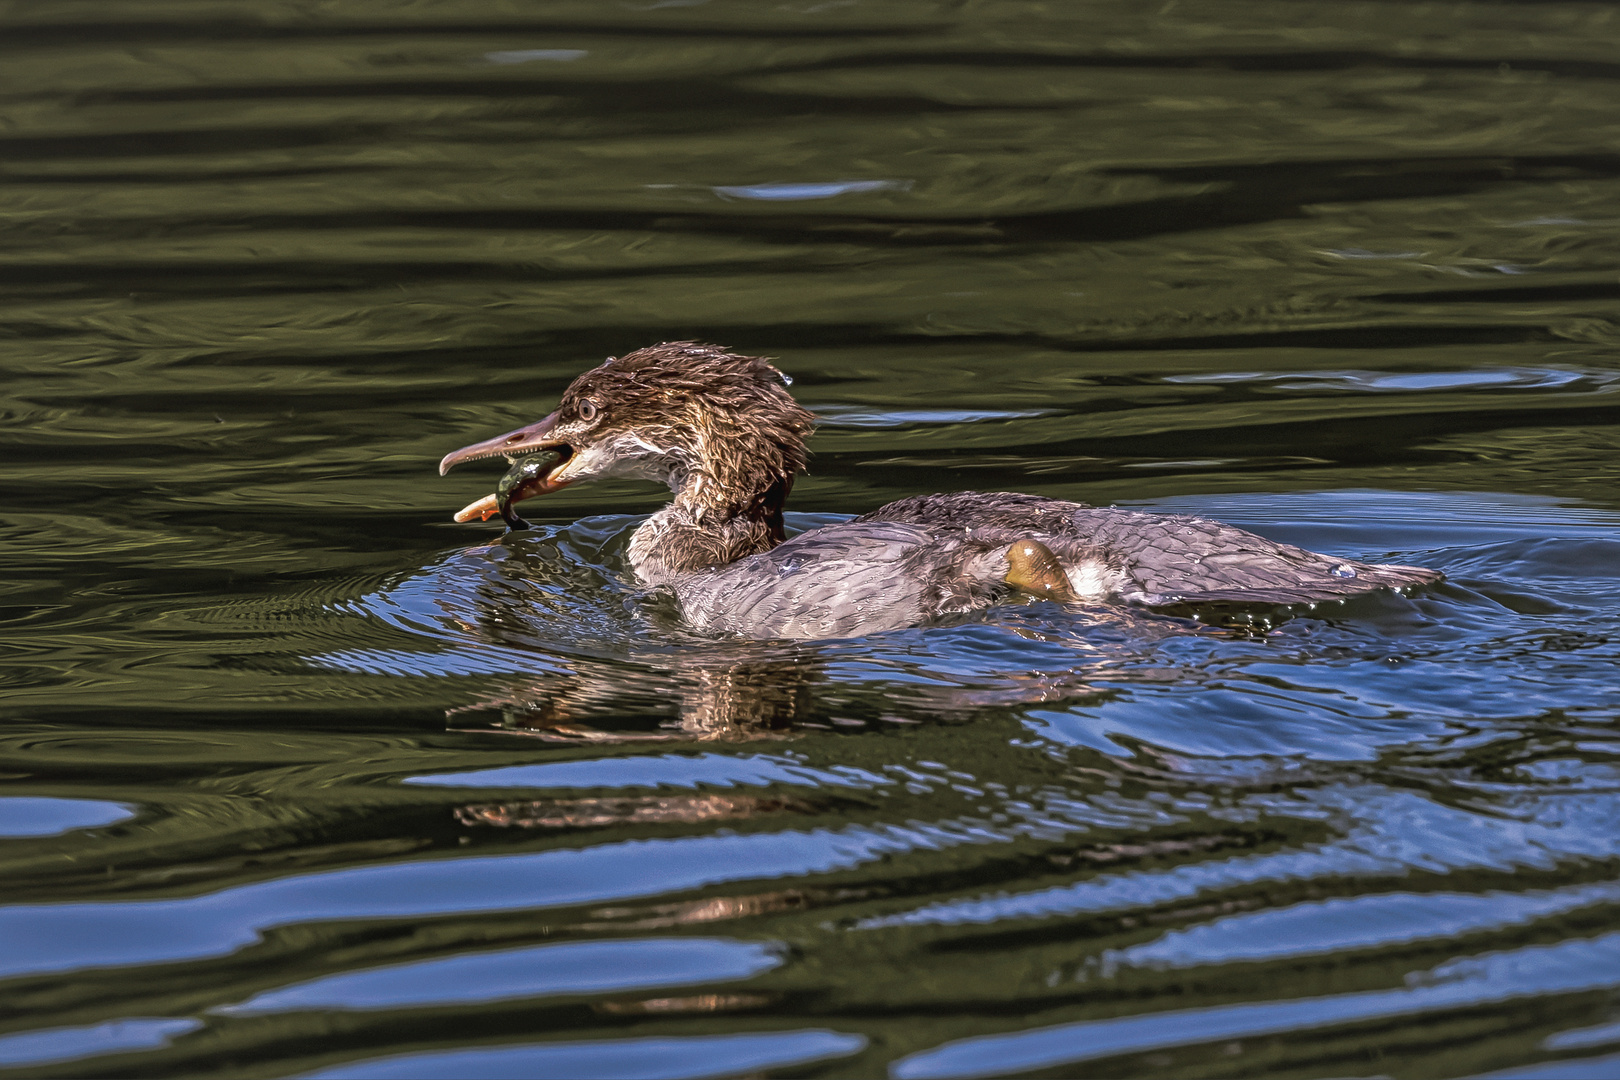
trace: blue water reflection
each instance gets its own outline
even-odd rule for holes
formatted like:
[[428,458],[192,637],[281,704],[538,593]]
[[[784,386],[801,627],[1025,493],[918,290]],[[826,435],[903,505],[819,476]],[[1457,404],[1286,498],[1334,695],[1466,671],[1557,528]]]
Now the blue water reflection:
[[305,1080],[411,1080],[451,1076],[486,1077],[492,1080],[531,1080],[538,1077],[577,1077],[583,1080],[668,1080],[745,1074],[760,1070],[801,1065],[854,1054],[867,1044],[862,1036],[822,1030],[665,1038],[628,1038],[609,1041],[570,1042],[436,1052],[363,1061],[305,1074]]
[[621,941],[573,942],[497,952],[462,955],[349,972],[262,993],[239,1004],[222,1006],[214,1011],[236,1015],[306,1009],[374,1009],[483,1002],[544,995],[574,994],[744,979],[781,965],[780,950],[771,946],[716,939],[674,939],[640,938]]
[[[855,828],[628,842],[523,855],[461,858],[374,866],[284,878],[207,895],[170,900],[0,907],[0,972],[14,974],[72,970],[84,967],[158,962],[219,955],[253,943],[269,928],[313,920],[414,916],[523,909],[636,897],[721,882],[818,873],[849,867],[909,848],[920,838],[913,830]],[[962,842],[947,831],[935,830],[934,843]]]
[[203,1027],[202,1021],[189,1018],[126,1018],[87,1026],[50,1029],[0,1036],[0,1067],[29,1065],[38,1066],[104,1054],[160,1047],[181,1035]]
[[846,194],[906,190],[910,185],[910,181],[888,180],[849,180],[832,182],[787,182],[750,185],[720,185],[712,189],[715,193],[728,198],[777,202],[808,201],[826,199]]
[[121,804],[92,800],[29,796],[0,796],[0,838],[48,836],[75,830],[111,825],[132,818],[135,811]]
[[1291,1001],[1278,1001],[1133,1016],[1111,1021],[1097,1021],[1033,1029],[1016,1034],[964,1039],[895,1061],[890,1074],[902,1080],[996,1076],[1158,1049],[1316,1029],[1431,1010],[1475,1006],[1521,998],[1620,987],[1620,933],[1456,961],[1409,977],[1406,988]]

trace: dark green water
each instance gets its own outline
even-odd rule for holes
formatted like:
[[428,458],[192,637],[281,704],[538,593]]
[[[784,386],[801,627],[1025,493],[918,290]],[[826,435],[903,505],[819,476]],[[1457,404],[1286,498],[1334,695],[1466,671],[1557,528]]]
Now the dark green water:
[[[15,0],[0,7],[0,617],[0,1074],[39,1076],[1346,1076],[1613,1075],[1620,1044],[1620,10],[1602,3],[884,3]],[[800,528],[919,492],[981,487],[1205,514],[1325,551],[1441,567],[1447,584],[1242,630],[1142,612],[1076,617],[1047,604],[1007,608],[965,625],[795,646],[696,641],[642,606],[623,576],[624,535],[662,496],[637,484],[580,486],[523,507],[541,530],[522,539],[448,522],[499,470],[434,474],[442,453],[542,416],[573,375],[608,355],[679,337],[775,356],[823,423],[789,520]]]

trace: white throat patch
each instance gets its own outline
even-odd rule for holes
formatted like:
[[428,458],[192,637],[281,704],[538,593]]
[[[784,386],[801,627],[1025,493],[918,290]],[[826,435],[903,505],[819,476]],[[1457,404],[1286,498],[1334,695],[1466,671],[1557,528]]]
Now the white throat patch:
[[674,491],[679,490],[688,472],[684,456],[667,448],[655,446],[635,434],[626,432],[607,440],[594,443],[576,454],[559,473],[561,478],[571,481],[593,478],[621,477],[648,480],[664,484]]

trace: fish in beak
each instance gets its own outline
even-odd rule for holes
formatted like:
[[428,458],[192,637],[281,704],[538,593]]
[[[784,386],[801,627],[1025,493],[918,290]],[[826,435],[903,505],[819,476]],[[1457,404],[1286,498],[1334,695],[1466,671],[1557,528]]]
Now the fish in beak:
[[452,452],[440,460],[439,471],[442,476],[459,464],[495,457],[504,457],[512,465],[497,486],[497,492],[468,505],[454,516],[455,522],[485,520],[498,513],[512,529],[528,528],[529,524],[511,510],[512,504],[530,497],[559,490],[571,481],[556,478],[556,474],[573,455],[573,448],[554,437],[558,415],[553,413],[538,422]]

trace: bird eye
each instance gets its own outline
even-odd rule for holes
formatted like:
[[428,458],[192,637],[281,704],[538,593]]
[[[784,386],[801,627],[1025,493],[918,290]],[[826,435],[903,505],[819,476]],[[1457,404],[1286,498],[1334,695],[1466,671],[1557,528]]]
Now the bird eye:
[[597,404],[592,400],[587,398],[580,400],[576,410],[581,420],[588,423],[593,421],[597,418],[599,410]]

